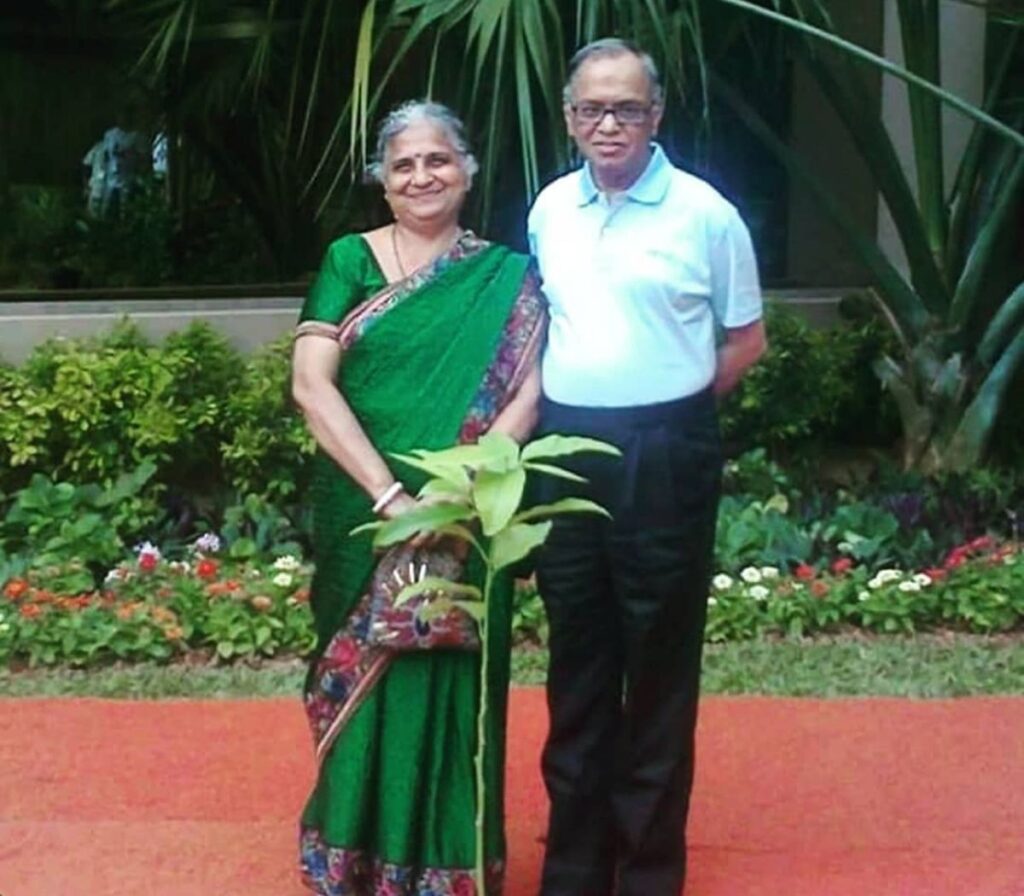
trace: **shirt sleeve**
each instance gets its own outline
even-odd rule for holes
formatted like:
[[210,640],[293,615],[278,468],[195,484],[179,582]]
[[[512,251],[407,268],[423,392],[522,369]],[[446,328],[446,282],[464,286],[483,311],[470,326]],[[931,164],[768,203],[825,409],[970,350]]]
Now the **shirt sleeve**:
[[724,328],[735,328],[744,326],[760,319],[763,313],[761,292],[756,259],[749,231],[736,209],[731,206],[716,234],[712,234],[710,249],[711,277],[711,301],[716,319]]
[[359,260],[354,240],[363,238],[356,236],[348,236],[334,241],[327,249],[318,273],[310,289],[299,317],[299,322],[314,321],[336,324],[340,322],[348,311],[356,304],[362,293]]

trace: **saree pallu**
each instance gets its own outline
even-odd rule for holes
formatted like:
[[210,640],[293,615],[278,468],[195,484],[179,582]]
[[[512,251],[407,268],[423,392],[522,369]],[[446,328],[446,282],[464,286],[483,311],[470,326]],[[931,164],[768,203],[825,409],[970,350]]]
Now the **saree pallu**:
[[[306,682],[305,701],[319,760],[318,781],[301,818],[301,877],[320,896],[478,896],[473,880],[475,793],[472,759],[476,745],[479,654],[446,650],[391,654],[366,645],[369,616],[366,592],[375,561],[368,538],[349,538],[349,530],[372,517],[369,498],[325,456],[317,457],[313,488],[315,573],[311,601],[320,645]],[[338,385],[381,455],[417,448],[437,449],[472,440],[485,431],[522,381],[543,332],[544,309],[526,258],[468,235],[431,267],[376,293],[347,314],[336,334],[345,350]],[[504,747],[510,647],[511,583],[505,580],[493,590],[488,629],[491,658],[487,726],[485,836],[489,894],[500,893],[504,857],[503,800]],[[328,325],[314,303],[303,311],[306,328]],[[424,480],[412,470],[394,469],[412,493]],[[465,574],[468,581],[482,582],[482,569],[471,561]]]

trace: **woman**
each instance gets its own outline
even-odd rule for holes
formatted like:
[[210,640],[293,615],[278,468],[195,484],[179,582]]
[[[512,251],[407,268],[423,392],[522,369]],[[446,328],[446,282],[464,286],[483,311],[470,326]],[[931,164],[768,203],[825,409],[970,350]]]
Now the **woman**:
[[[536,355],[545,324],[542,300],[525,258],[461,229],[458,217],[476,168],[457,118],[442,105],[412,101],[397,109],[382,123],[372,175],[380,181],[395,221],[371,232],[343,237],[331,245],[302,313],[295,343],[293,393],[320,447],[313,486],[315,574],[312,601],[319,645],[306,686],[306,702],[320,763],[318,780],[301,819],[301,863],[304,883],[322,896],[445,896],[473,895],[475,793],[472,768],[480,654],[466,651],[422,651],[391,654],[368,644],[368,587],[375,561],[368,539],[346,534],[375,514],[390,519],[416,506],[415,493],[423,479],[389,458],[392,452],[446,447],[492,430],[523,440],[532,428],[540,389]],[[495,592],[488,629],[494,669],[490,681],[485,841],[490,893],[499,889],[504,854],[502,792],[511,594],[508,586]]]

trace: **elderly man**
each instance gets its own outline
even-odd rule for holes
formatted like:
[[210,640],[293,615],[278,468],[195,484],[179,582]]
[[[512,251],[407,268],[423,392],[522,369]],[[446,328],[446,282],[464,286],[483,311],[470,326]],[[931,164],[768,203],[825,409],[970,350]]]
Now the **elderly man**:
[[[586,164],[544,188],[529,216],[529,236],[550,304],[551,322],[542,368],[543,390],[540,431],[589,435],[618,445],[623,457],[591,456],[574,467],[588,482],[582,485],[553,480],[540,486],[544,502],[580,490],[612,512],[612,521],[585,514],[559,518],[538,560],[538,579],[550,622],[549,706],[552,725],[542,761],[551,807],[542,885],[542,896],[676,896],[685,878],[685,826],[694,767],[694,740],[701,654],[722,463],[714,397],[729,391],[766,348],[757,270],[749,235],[736,210],[707,183],[673,166],[654,139],[664,109],[657,71],[650,57],[625,41],[606,39],[581,49],[571,62],[564,107],[565,121]],[[716,328],[724,329],[724,341],[716,346]]]

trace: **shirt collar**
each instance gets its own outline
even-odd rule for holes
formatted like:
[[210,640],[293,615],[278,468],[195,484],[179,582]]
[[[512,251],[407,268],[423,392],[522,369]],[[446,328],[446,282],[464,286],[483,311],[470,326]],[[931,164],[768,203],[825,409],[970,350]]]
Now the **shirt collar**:
[[[671,178],[671,165],[659,143],[651,142],[652,153],[646,168],[637,180],[624,192],[627,199],[645,204],[656,204],[662,201],[668,189]],[[592,173],[590,163],[586,162],[581,170],[580,177],[580,205],[584,206],[596,201],[600,192]]]

